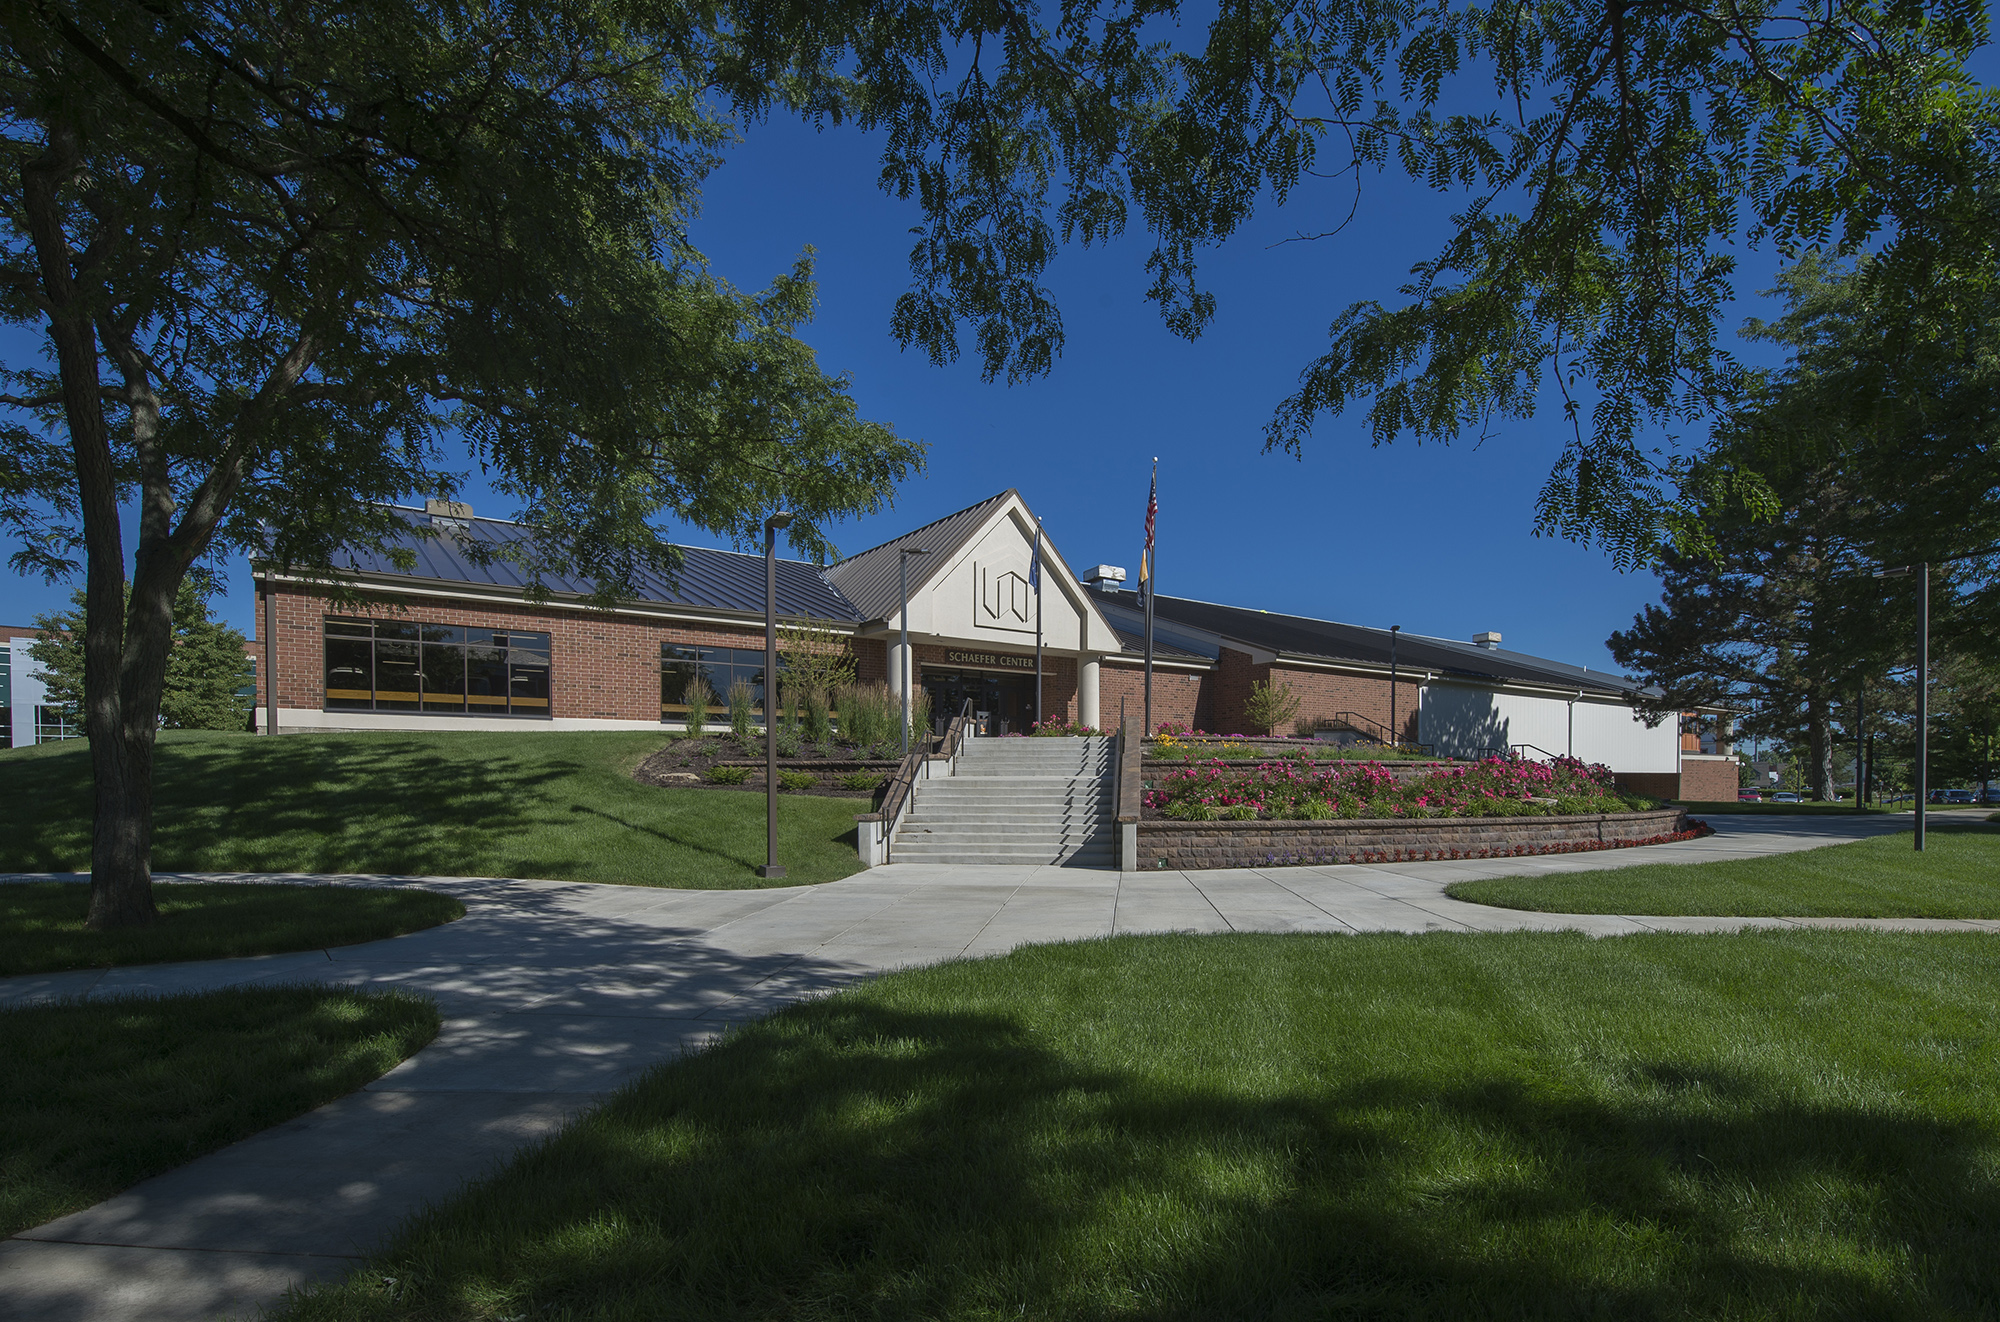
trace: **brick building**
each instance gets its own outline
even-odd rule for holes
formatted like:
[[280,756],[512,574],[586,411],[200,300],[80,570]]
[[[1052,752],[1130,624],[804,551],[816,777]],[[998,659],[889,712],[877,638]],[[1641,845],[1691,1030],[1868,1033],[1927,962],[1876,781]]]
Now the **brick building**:
[[[276,729],[599,729],[681,724],[689,686],[700,679],[720,698],[740,679],[762,700],[764,567],[762,556],[688,547],[675,577],[646,576],[637,595],[609,609],[586,602],[589,584],[544,579],[538,600],[509,551],[530,535],[522,525],[475,517],[465,506],[433,501],[427,510],[405,510],[412,530],[398,557],[355,552],[336,595],[330,584],[256,564],[260,710],[268,711],[275,677]],[[777,614],[811,621],[852,648],[859,677],[925,691],[940,722],[970,701],[992,734],[1024,732],[1036,718],[1036,638],[1039,624],[1042,716],[1104,727],[1139,716],[1144,702],[1143,616],[1120,571],[1102,566],[1079,578],[1045,538],[1035,590],[1035,517],[1012,489],[823,569],[801,560],[778,561]],[[1651,792],[1678,790],[1684,766],[1673,722],[1651,731],[1633,713],[1634,693],[1618,677],[1500,650],[1498,634],[1465,644],[1160,596],[1155,605],[1153,721],[1247,733],[1244,705],[1255,682],[1284,684],[1300,699],[1299,719],[1333,738],[1393,735],[1435,745],[1444,754],[1519,746],[1603,761]],[[903,571],[907,570],[909,647],[904,647]]]

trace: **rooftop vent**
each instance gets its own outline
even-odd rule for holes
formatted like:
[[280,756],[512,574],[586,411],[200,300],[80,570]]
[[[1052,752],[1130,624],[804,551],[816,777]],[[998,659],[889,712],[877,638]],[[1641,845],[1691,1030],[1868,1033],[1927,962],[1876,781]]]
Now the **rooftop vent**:
[[1502,640],[1502,634],[1495,631],[1486,631],[1474,635],[1472,641],[1474,645],[1487,650],[1498,650]]
[[473,508],[469,503],[428,498],[425,502],[425,511],[433,526],[462,529],[473,516]]
[[1105,564],[1101,564],[1091,569],[1085,577],[1091,585],[1109,589],[1124,582],[1127,576],[1124,568]]

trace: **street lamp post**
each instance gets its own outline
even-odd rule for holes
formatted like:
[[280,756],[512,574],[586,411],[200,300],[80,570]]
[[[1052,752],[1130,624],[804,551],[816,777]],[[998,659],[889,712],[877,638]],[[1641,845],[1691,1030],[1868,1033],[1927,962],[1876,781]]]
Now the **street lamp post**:
[[775,540],[777,531],[791,523],[793,515],[782,508],[765,519],[766,598],[765,609],[766,635],[763,702],[766,731],[767,823],[767,863],[757,870],[760,877],[769,879],[784,878],[787,870],[776,861],[777,801],[777,722],[778,670],[775,616],[776,588]]
[[907,563],[909,556],[928,554],[930,548],[907,547],[899,549],[899,572],[901,595],[899,618],[901,627],[902,685],[902,739],[901,744],[903,759],[908,758],[912,705],[911,674],[913,659],[910,649],[907,614],[908,604]]
[[1390,627],[1390,702],[1389,706],[1390,714],[1389,727],[1393,744],[1399,746],[1401,741],[1397,720],[1397,686],[1398,678],[1397,655],[1397,642],[1401,627],[1398,623]]
[[1919,649],[1917,687],[1917,743],[1915,773],[1914,850],[1922,853],[1926,848],[1926,830],[1928,738],[1928,653],[1930,561],[1909,565],[1879,569],[1873,575],[1878,578],[1908,577],[1915,568],[1920,577],[1919,628]]

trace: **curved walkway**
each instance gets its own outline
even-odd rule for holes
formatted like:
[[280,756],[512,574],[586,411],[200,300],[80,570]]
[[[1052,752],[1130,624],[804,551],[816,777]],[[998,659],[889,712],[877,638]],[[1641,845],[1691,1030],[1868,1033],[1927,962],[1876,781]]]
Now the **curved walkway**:
[[1714,837],[1678,844],[1552,858],[1128,875],[1079,869],[892,865],[819,886],[753,891],[678,891],[565,882],[420,878],[292,878],[300,882],[418,884],[461,897],[468,913],[456,923],[377,943],[288,955],[0,979],[0,1005],[51,997],[193,990],[248,983],[308,980],[422,991],[438,1000],[445,1022],[436,1042],[362,1090],[0,1245],[0,1318],[186,1320],[251,1311],[295,1283],[348,1270],[408,1214],[450,1193],[642,1071],[787,1003],[889,970],[1039,942],[1141,932],[1579,930],[1596,935],[1800,926],[2000,932],[2000,921],[1696,918],[1537,914],[1466,904],[1444,896],[1445,885],[1466,878],[1591,870],[1656,862],[1697,862],[1807,849],[1902,828],[1901,819],[1721,817]]

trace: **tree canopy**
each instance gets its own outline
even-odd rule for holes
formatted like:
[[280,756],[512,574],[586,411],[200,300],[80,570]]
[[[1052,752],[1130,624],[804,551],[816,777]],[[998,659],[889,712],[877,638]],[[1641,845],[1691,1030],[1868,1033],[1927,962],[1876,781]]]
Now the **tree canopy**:
[[[1918,335],[1890,323],[1912,316],[1908,304],[1885,302],[1866,272],[1806,260],[1780,282],[1786,314],[1749,332],[1788,348],[1789,363],[1752,381],[1746,406],[1723,420],[1715,448],[1692,469],[1705,547],[1666,555],[1658,566],[1664,597],[1607,642],[1618,663],[1663,689],[1662,711],[1715,703],[1745,709],[1744,733],[1778,740],[1804,753],[1809,783],[1821,797],[1829,790],[1835,729],[1863,691],[1877,718],[1907,716],[1915,691],[1891,682],[1891,672],[1915,664],[1919,580],[1874,578],[1878,566],[1932,562],[1932,645],[1947,666],[1971,675],[2000,661],[2000,555],[1980,554],[2000,545],[2000,374],[2000,320],[1958,310],[1918,321]],[[1756,470],[1769,480],[1751,495],[1737,477]]]
[[[673,565],[656,521],[667,516],[745,540],[768,509],[790,507],[793,545],[824,555],[826,520],[881,507],[923,450],[858,414],[845,380],[825,373],[797,333],[814,303],[807,261],[753,296],[712,275],[684,229],[729,124],[710,103],[714,49],[699,15],[636,0],[577,0],[466,6],[381,0],[272,6],[223,1],[133,6],[34,0],[6,8],[0,50],[0,317],[45,331],[48,361],[8,363],[0,514],[18,535],[17,569],[86,573],[85,712],[98,789],[92,923],[149,920],[150,760],[179,584],[202,558],[231,548],[306,570],[329,570],[336,550],[408,530],[385,504],[410,493],[450,494],[461,440],[537,531],[529,569],[560,565],[617,597],[638,565]],[[118,517],[123,503],[137,506],[137,543],[128,551]]]
[[1401,287],[1330,312],[1330,336],[1266,428],[1267,449],[1300,452],[1318,420],[1364,402],[1373,437],[1440,440],[1532,413],[1545,388],[1562,397],[1570,443],[1539,498],[1541,529],[1603,543],[1623,564],[1643,563],[1663,541],[1700,541],[1699,446],[1653,448],[1650,429],[1685,431],[1737,398],[1747,378],[1721,338],[1744,245],[1761,243],[1787,261],[1812,251],[1876,253],[1868,279],[1886,303],[1983,298],[1994,272],[1996,100],[1965,68],[1989,31],[1985,5],[1951,0],[1581,3],[1553,0],[1495,7],[1475,0],[1250,0],[1201,17],[1177,0],[1072,0],[1045,8],[1004,0],[975,3],[761,0],[727,14],[717,69],[740,114],[787,108],[884,129],[883,186],[922,205],[911,288],[894,307],[895,334],[944,362],[969,332],[988,376],[1046,372],[1063,344],[1062,318],[1041,277],[1064,242],[1097,243],[1141,223],[1153,238],[1151,296],[1177,334],[1198,336],[1217,306],[1197,276],[1201,250],[1237,232],[1260,207],[1290,203],[1310,232],[1337,233],[1370,173],[1393,168],[1456,202],[1451,236]]

